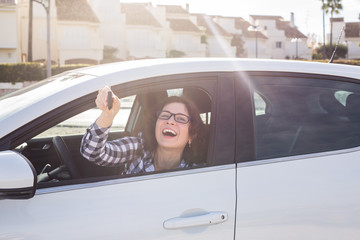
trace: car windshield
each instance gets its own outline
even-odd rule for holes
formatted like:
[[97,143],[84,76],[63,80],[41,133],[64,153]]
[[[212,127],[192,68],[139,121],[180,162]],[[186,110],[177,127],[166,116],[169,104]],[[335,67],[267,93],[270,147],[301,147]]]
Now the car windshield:
[[5,95],[0,98],[0,109],[3,109],[0,112],[0,121],[8,115],[18,111],[35,102],[57,92],[62,89],[70,86],[69,81],[75,79],[82,78],[85,74],[71,73],[65,73],[63,74],[57,75],[50,78],[39,81],[39,82]]
[[79,74],[61,74],[54,76],[40,81],[36,83],[23,88],[19,89],[15,91],[0,97],[0,102],[5,99],[24,94],[35,89],[39,88],[56,80],[61,81],[72,79],[76,78],[74,77],[79,77]]

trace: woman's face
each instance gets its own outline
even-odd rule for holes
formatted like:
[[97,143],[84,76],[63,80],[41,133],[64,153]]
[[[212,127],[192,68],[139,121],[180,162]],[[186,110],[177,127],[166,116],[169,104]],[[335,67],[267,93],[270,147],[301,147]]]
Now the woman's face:
[[[173,115],[167,120],[162,119],[158,118],[156,123],[155,130],[155,136],[159,147],[161,147],[172,150],[176,150],[183,151],[184,147],[185,147],[189,140],[189,130],[190,122],[186,123],[186,124],[175,121],[175,116]],[[168,104],[163,107],[162,111],[166,111],[175,114],[183,114],[189,116],[188,112],[185,105],[182,103],[173,102]]]

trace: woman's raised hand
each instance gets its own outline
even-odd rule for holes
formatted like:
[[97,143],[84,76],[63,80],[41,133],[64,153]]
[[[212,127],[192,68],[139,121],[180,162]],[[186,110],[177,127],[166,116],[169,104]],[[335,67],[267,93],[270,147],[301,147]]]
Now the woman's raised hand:
[[[110,87],[106,86],[105,86],[100,89],[99,89],[97,97],[95,101],[96,105],[102,112],[100,116],[97,120],[96,123],[101,127],[108,127],[111,125],[114,118],[119,111],[121,106],[119,98],[111,91]],[[108,99],[107,99],[109,90],[112,94],[113,104],[111,109],[109,111],[108,106]]]

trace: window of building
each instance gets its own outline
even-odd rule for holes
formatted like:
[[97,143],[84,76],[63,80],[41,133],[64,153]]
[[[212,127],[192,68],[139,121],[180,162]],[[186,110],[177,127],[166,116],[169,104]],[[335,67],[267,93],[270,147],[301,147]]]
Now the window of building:
[[276,48],[281,49],[282,47],[282,42],[281,41],[277,41],[276,44]]

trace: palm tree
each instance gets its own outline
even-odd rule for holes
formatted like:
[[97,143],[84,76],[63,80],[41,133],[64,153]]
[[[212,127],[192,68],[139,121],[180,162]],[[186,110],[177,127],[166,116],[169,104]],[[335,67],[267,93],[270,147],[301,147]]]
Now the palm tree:
[[325,49],[325,9],[327,9],[327,3],[326,5],[325,0],[321,0],[322,4],[321,8],[323,13],[323,59],[325,59],[326,52]]
[[28,62],[32,62],[32,37],[33,29],[32,31],[33,25],[33,1],[31,0],[29,0],[29,21],[28,38],[28,56],[27,60]]
[[[322,2],[322,7],[321,7],[326,14],[328,14],[330,11],[331,17],[332,20],[334,13],[338,15],[343,8],[342,4],[342,0],[321,0]],[[330,29],[330,47],[332,46],[333,24],[333,23],[334,22],[330,21],[331,24]]]

